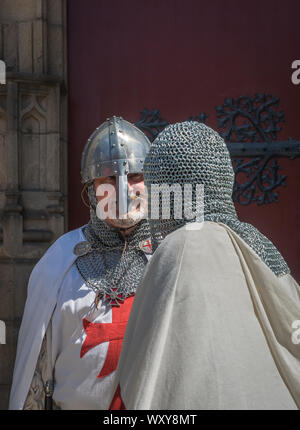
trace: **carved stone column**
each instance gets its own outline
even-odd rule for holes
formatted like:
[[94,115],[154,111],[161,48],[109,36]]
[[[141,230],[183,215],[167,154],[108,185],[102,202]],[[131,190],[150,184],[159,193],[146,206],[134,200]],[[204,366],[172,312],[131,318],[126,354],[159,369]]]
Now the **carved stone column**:
[[66,49],[66,0],[1,0],[0,19],[0,59],[4,61],[6,66],[6,85],[0,85],[0,298],[0,320],[4,321],[6,326],[6,345],[0,345],[0,409],[7,409],[16,349],[17,337],[26,298],[28,278],[33,267],[54,240],[66,231],[67,155],[67,98]]

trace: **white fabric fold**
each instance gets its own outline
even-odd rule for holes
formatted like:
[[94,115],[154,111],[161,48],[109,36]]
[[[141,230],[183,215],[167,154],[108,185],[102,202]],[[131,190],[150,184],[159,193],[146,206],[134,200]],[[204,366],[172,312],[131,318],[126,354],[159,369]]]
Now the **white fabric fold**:
[[82,230],[83,227],[69,232],[60,237],[47,251],[34,268],[29,279],[28,292],[22,322],[19,333],[17,351],[12,385],[10,397],[9,409],[22,409],[31,383],[43,339],[52,314],[56,304],[58,291],[66,274],[77,257],[73,252],[73,248],[78,242],[86,240]]
[[154,409],[158,410],[193,409],[298,409],[300,405],[300,344],[292,342],[293,322],[300,319],[300,289],[295,280],[289,275],[278,278],[240,237],[224,224],[211,222],[193,225],[193,230],[183,227],[169,235],[155,252],[146,269],[143,281],[137,292],[126,331],[117,371],[116,388],[119,383],[122,399],[127,409]]

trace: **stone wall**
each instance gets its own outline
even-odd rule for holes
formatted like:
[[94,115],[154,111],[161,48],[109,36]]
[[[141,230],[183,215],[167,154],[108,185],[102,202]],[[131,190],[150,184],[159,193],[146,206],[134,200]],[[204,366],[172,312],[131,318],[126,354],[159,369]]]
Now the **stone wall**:
[[32,268],[52,242],[66,231],[67,153],[67,109],[66,0],[1,0],[0,17],[0,59],[6,63],[6,85],[0,85],[0,298],[0,320],[4,321],[6,326],[6,344],[0,344],[0,409],[7,409],[16,349],[18,332],[22,317],[27,290],[27,283]]

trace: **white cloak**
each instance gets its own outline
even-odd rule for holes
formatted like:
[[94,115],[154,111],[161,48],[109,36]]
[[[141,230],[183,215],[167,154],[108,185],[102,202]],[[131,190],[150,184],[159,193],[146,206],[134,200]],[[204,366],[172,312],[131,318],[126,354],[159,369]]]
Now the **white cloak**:
[[62,235],[47,251],[34,268],[29,279],[28,292],[22,322],[19,333],[17,351],[12,385],[10,397],[9,409],[22,409],[28,393],[35,369],[41,346],[45,333],[56,304],[59,290],[65,276],[76,259],[73,249],[77,243],[86,240],[81,227]]
[[167,237],[155,252],[145,271],[143,282],[137,292],[126,330],[117,371],[116,387],[120,385],[121,396],[127,409],[163,410],[204,409],[297,409],[300,405],[300,290],[295,280],[289,275],[277,277],[258,256],[237,234],[224,224],[205,221],[199,230],[190,230],[185,227],[178,229]]

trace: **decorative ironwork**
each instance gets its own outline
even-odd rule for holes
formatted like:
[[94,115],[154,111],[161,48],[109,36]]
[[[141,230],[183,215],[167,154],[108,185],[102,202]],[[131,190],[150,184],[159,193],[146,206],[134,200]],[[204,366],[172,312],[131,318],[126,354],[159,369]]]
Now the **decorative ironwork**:
[[[293,159],[300,156],[300,142],[290,138],[286,141],[277,141],[277,133],[282,130],[281,124],[285,121],[283,111],[278,111],[279,98],[266,94],[257,94],[252,98],[244,95],[238,98],[226,98],[223,105],[216,107],[219,133],[225,140],[232,158],[235,175],[235,182],[233,192],[233,200],[242,205],[247,205],[255,201],[258,205],[277,202],[279,195],[278,190],[280,186],[285,187],[287,176],[279,173],[282,169],[274,157],[278,156]],[[155,109],[151,111],[145,108],[141,113],[141,119],[135,124],[147,134],[151,141],[170,123],[163,119],[159,110]],[[191,116],[185,121],[197,121],[205,123],[208,116],[205,112],[197,116]]]
[[[281,176],[278,172],[281,168],[275,159],[271,160],[273,155],[269,154],[263,158],[257,157],[246,161],[242,159],[233,160],[233,166],[235,173],[235,181],[233,191],[233,200],[242,205],[247,205],[255,201],[259,204],[278,202],[278,192],[274,190],[280,186],[286,186],[286,175]],[[250,180],[240,183],[238,180],[238,176],[242,174]]]
[[281,110],[279,113],[276,109],[279,103],[279,99],[270,95],[260,94],[256,94],[254,98],[243,96],[238,98],[226,99],[222,106],[216,107],[219,129],[226,128],[226,132],[220,133],[226,142],[241,142],[248,141],[252,142],[257,141],[269,142],[276,139],[277,132],[282,130],[278,123],[284,122],[284,114]]
[[[141,129],[147,136],[151,142],[155,139],[158,134],[168,125],[171,124],[167,120],[163,119],[159,110],[155,109],[151,111],[146,108],[145,107],[141,113],[141,119],[134,124]],[[196,121],[200,122],[205,123],[208,116],[206,113],[202,113],[196,116],[192,116],[184,121]]]
[[278,110],[279,98],[264,94],[256,94],[253,98],[244,96],[238,98],[226,99],[224,104],[216,108],[219,129],[225,129],[221,134],[227,143],[233,162],[233,166],[235,173],[235,182],[233,192],[233,200],[243,205],[247,205],[254,201],[260,204],[278,202],[278,187],[286,185],[286,176],[279,173],[280,167],[274,156],[294,158],[300,155],[300,143],[290,139],[286,141],[276,141],[278,132],[282,130],[281,124],[284,120],[284,113]]
[[166,120],[162,119],[160,111],[156,109],[150,111],[145,107],[141,113],[141,119],[134,124],[138,127],[145,133],[151,142],[156,138],[156,136],[170,123]]

